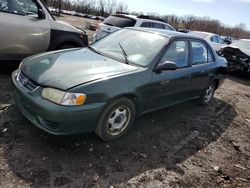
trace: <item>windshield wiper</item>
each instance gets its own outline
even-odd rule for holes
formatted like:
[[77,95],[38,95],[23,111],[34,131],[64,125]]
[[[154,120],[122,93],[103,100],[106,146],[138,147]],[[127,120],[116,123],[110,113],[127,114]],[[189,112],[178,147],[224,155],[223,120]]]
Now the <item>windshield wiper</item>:
[[126,52],[122,46],[120,42],[118,43],[123,53],[123,55],[125,59],[126,64],[129,64],[128,57],[127,53]]

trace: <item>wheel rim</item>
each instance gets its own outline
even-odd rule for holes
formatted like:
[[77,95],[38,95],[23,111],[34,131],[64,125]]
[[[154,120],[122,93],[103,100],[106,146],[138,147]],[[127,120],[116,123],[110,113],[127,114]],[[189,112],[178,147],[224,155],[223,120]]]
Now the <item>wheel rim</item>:
[[110,135],[114,136],[118,135],[124,131],[128,125],[130,121],[131,117],[131,112],[129,108],[125,106],[120,106],[111,112],[108,118],[107,125],[107,131]]
[[213,95],[214,89],[213,85],[211,85],[206,89],[204,99],[206,100],[203,100],[207,103],[210,101]]

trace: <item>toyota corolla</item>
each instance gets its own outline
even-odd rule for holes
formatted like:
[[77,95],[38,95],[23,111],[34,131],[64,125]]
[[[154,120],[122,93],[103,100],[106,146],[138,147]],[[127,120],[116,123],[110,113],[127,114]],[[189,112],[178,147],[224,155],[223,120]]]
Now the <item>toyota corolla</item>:
[[57,51],[32,56],[23,60],[18,69],[12,73],[12,80],[15,87],[15,99],[17,107],[34,125],[52,134],[59,135],[73,134],[94,131],[101,138],[107,142],[118,138],[125,134],[133,123],[134,118],[145,113],[193,99],[198,99],[201,104],[208,104],[211,100],[215,91],[223,81],[225,69],[227,63],[225,59],[218,56],[208,43],[203,39],[182,33],[152,29],[126,28],[112,34],[93,44],[89,47]]

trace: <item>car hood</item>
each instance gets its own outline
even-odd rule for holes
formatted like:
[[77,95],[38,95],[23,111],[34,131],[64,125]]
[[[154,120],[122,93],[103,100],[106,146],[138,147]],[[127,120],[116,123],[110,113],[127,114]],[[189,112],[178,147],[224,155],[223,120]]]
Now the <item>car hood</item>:
[[239,47],[232,45],[228,46],[227,46],[221,49],[222,54],[227,53],[226,55],[233,56],[231,57],[235,56],[240,57],[245,57],[250,58],[250,51],[244,49],[240,49]]
[[53,52],[45,53],[38,55],[32,56],[24,60],[20,68],[23,73],[31,79],[40,85],[45,86],[54,87],[60,89],[66,90],[75,86],[82,84],[116,75],[123,74],[135,71],[140,68],[134,66],[125,64],[98,54],[94,52],[88,48],[77,48],[79,49],[62,50]]
[[241,51],[247,55],[250,56],[250,51],[245,49],[239,48],[239,47],[232,44],[233,45],[228,46],[232,48],[233,48],[237,50],[237,49]]
[[76,26],[71,25],[66,22],[60,21],[61,20],[57,20],[53,22],[51,22],[51,29],[64,31],[75,32],[82,34],[81,33],[87,34],[86,33],[86,32],[75,27]]

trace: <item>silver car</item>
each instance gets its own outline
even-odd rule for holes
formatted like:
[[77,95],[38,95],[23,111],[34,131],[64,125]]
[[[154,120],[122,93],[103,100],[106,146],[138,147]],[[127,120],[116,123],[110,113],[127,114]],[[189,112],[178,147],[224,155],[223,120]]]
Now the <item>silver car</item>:
[[40,0],[0,0],[0,39],[1,43],[0,48],[0,60],[20,60],[26,57],[34,54],[58,49],[62,49],[72,47],[80,47],[88,45],[88,40],[87,36],[85,32],[70,25],[59,21],[55,20],[46,7]]

